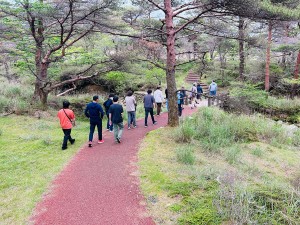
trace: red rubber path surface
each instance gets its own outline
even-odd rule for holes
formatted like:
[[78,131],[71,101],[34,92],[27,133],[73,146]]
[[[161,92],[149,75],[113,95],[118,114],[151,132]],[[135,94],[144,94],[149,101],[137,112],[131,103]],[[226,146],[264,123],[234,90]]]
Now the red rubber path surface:
[[[127,130],[127,125],[125,126],[121,144],[114,143],[113,134],[103,130],[103,137],[105,142],[101,145],[94,142],[92,148],[88,148],[87,145],[80,150],[53,182],[49,194],[45,195],[42,201],[38,204],[30,221],[34,224],[43,225],[95,225],[99,224],[104,225],[151,225],[155,223],[147,213],[145,202],[139,188],[139,180],[136,175],[137,171],[137,156],[139,144],[148,132],[163,126],[167,126],[167,113],[164,113],[160,116],[154,116],[158,123],[153,126],[150,118],[148,118],[148,128],[144,128],[144,121],[140,119],[137,123],[138,128]],[[183,115],[187,115],[196,112],[187,108],[183,111]]]

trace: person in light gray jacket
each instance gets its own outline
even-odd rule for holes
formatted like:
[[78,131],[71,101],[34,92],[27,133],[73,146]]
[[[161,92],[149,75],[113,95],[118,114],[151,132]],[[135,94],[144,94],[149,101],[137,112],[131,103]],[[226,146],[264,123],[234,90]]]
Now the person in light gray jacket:
[[131,123],[132,123],[134,128],[136,128],[136,111],[135,113],[136,105],[136,100],[134,96],[132,91],[128,91],[126,98],[125,96],[126,109],[128,117],[128,129],[131,129]]

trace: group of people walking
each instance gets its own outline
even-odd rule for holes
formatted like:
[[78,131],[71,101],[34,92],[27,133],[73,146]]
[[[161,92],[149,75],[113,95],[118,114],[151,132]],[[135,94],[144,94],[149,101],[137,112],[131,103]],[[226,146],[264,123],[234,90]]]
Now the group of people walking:
[[[112,94],[110,94],[107,100],[103,103],[104,111],[99,102],[99,97],[94,95],[92,101],[87,105],[84,111],[85,116],[89,118],[90,122],[89,142],[87,146],[92,147],[93,145],[93,138],[96,126],[97,127],[98,133],[97,141],[99,145],[100,144],[104,143],[102,132],[102,121],[105,114],[107,118],[106,127],[108,131],[114,133],[114,139],[116,143],[121,143],[121,140],[124,128],[123,119],[123,106],[119,102],[119,97]],[[73,111],[69,109],[70,103],[69,101],[63,101],[63,108],[59,111],[57,115],[60,121],[60,124],[64,134],[64,137],[62,146],[62,150],[67,149],[68,140],[72,145],[76,141],[71,136],[71,131],[74,125],[75,121],[75,115]],[[153,109],[157,106],[157,116],[159,116],[161,112],[161,107],[164,100],[160,86],[156,90],[153,97],[152,90],[148,90],[143,100],[145,112],[145,121],[144,123],[145,127],[148,127],[148,119],[149,113],[153,124],[157,124],[157,122],[154,118],[154,113]],[[132,129],[137,127],[136,120],[136,112],[137,102],[132,90],[129,90],[125,98],[124,102],[126,106],[126,110],[128,118],[128,130]]]
[[[84,111],[85,116],[89,118],[90,122],[89,142],[87,146],[92,147],[93,145],[93,138],[95,129],[97,126],[98,134],[98,144],[104,143],[102,132],[102,121],[105,114],[107,118],[106,127],[108,131],[114,133],[114,139],[116,143],[121,143],[121,140],[124,128],[123,121],[123,106],[119,102],[119,97],[111,93],[103,104],[104,108],[104,111],[102,107],[99,103],[99,98],[97,95],[93,97],[92,101],[86,107]],[[148,116],[150,115],[153,125],[158,124],[154,117],[154,108],[156,107],[157,116],[160,116],[162,105],[165,100],[160,86],[158,86],[152,96],[152,90],[149,89],[143,99],[145,113],[144,126],[148,128]],[[62,149],[63,150],[67,149],[68,140],[72,145],[76,141],[71,136],[71,132],[72,128],[75,124],[75,113],[69,108],[70,104],[68,101],[63,101],[63,108],[59,111],[57,115],[60,121],[60,124],[64,134]],[[137,102],[132,90],[129,90],[124,101],[128,118],[128,130],[137,127],[136,120],[136,112]],[[190,92],[189,98],[192,108],[196,107],[197,100],[201,100],[203,92],[201,85],[194,83]],[[182,114],[184,100],[187,96],[183,86],[182,89],[177,92],[178,114],[180,117]],[[217,86],[213,81],[209,88],[211,96],[216,94]],[[168,110],[168,92],[166,88],[165,92],[166,96],[166,106]]]

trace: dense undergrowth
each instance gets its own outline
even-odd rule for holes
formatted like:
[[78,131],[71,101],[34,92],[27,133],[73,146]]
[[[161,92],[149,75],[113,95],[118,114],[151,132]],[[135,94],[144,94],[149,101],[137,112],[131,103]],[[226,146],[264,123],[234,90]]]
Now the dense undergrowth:
[[[259,116],[240,116],[229,114],[214,108],[204,108],[191,117],[185,119],[175,131],[171,128],[151,133],[147,138],[140,153],[142,186],[146,196],[157,199],[153,201],[149,201],[150,207],[158,224],[266,224],[299,224],[300,212],[299,208],[300,200],[299,164],[300,154],[300,132],[287,126]],[[167,207],[167,216],[159,212]]]
[[230,96],[237,100],[232,102],[233,108],[243,111],[246,108],[259,112],[262,112],[271,115],[273,119],[278,120],[283,120],[289,122],[295,123],[300,122],[300,99],[298,98],[291,99],[283,96],[281,97],[270,96],[270,94],[264,91],[257,88],[256,86],[248,84],[249,85],[244,85],[235,87],[230,90]]

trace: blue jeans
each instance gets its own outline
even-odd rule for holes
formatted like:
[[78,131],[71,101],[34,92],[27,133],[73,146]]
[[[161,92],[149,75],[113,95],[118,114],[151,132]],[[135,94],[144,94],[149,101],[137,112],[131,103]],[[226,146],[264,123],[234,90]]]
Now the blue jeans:
[[90,126],[89,141],[92,141],[93,140],[93,136],[95,129],[96,125],[97,126],[98,134],[98,140],[102,140],[102,120],[98,121],[90,121]]
[[166,99],[166,108],[168,112],[168,99]]
[[110,122],[109,119],[109,113],[106,113],[107,119],[107,129],[111,131],[113,130],[113,125],[110,125],[109,122]]
[[135,113],[137,112],[133,111],[129,111],[127,112],[128,114],[128,129],[132,123],[134,127],[136,126],[136,122]]
[[149,107],[145,108],[145,126],[147,126],[147,122],[149,113],[150,113],[153,124],[157,121],[154,120],[153,112],[153,108],[147,108]]
[[212,96],[216,96],[216,91],[210,91],[210,95]]

